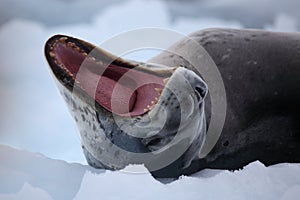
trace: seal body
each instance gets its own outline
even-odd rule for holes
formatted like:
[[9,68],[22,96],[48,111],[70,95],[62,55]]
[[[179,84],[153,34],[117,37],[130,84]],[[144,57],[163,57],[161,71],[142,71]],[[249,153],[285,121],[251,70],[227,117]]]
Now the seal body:
[[[258,160],[266,165],[270,165],[283,162],[300,162],[300,67],[300,33],[279,33],[255,30],[211,29],[194,32],[189,36],[203,46],[215,62],[220,72],[225,85],[227,100],[227,110],[225,123],[221,136],[211,152],[204,158],[194,161],[190,167],[177,173],[189,174],[205,168],[238,170],[252,161]],[[165,52],[150,61],[168,65],[176,65],[189,66],[189,64],[181,58]],[[206,101],[206,115],[209,122],[210,110],[209,97]],[[183,45],[179,42],[169,49],[175,50]],[[193,52],[187,46],[186,51]]]
[[[251,162],[258,160],[267,165],[285,162],[300,162],[300,33],[278,33],[254,30],[212,29],[207,29],[193,33],[189,37],[205,49],[217,66],[225,86],[227,107],[224,127],[219,138],[211,151],[204,157],[199,156],[202,148],[207,142],[206,130],[213,115],[211,107],[214,99],[210,98],[209,89],[196,68],[207,63],[197,63],[195,67],[178,55],[169,53],[181,51],[194,56],[197,51],[183,39],[172,46],[166,51],[153,58],[149,62],[169,66],[164,69],[146,63],[128,62],[114,56],[84,41],[74,38],[60,35],[54,36],[47,41],[45,48],[45,55],[54,74],[59,83],[60,89],[77,123],[81,136],[83,150],[89,164],[94,167],[116,170],[132,163],[137,164],[144,163],[155,177],[177,177],[183,174],[189,175],[205,168],[224,169],[234,170],[239,169]],[[113,99],[114,93],[108,92],[112,84],[120,89]],[[128,99],[127,111],[121,106]],[[110,104],[111,100],[116,99],[116,107]],[[126,74],[126,82],[119,81]],[[96,88],[91,87],[100,79]],[[146,87],[135,87],[139,83]],[[157,80],[149,84],[147,80]]]

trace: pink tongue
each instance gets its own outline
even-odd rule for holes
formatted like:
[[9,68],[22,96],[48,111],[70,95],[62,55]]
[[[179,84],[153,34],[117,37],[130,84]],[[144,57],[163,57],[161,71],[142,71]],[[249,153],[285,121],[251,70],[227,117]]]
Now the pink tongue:
[[75,79],[79,81],[79,86],[84,90],[106,109],[111,111],[117,114],[126,114],[130,112],[133,108],[136,100],[137,93],[134,89],[134,87],[129,87],[128,85],[124,85],[114,80],[107,77],[103,76],[99,79],[99,76],[96,74],[91,72],[87,69],[81,68]]
[[[75,79],[79,81],[79,86],[84,90],[92,97],[102,106],[113,113],[125,116],[132,115],[130,116],[140,115],[145,113],[144,109],[148,109],[147,106],[152,104],[151,102],[155,101],[155,97],[158,97],[158,92],[153,88],[163,88],[162,82],[162,78],[157,78],[154,76],[146,76],[141,72],[131,70],[126,74],[129,76],[123,75],[121,79],[116,80],[103,76],[99,77],[96,73],[91,72],[88,68],[81,68],[77,74]],[[133,82],[133,76],[135,80]]]
[[115,113],[120,114],[129,113],[132,109],[134,105],[136,98],[136,92],[132,89],[121,84],[112,79],[102,76],[99,82],[97,89],[96,99],[100,102],[102,102],[101,105],[107,109],[110,110]]

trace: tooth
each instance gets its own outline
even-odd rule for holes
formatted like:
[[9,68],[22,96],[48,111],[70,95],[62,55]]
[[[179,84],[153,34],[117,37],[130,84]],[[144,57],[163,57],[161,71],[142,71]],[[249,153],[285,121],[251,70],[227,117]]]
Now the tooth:
[[53,47],[55,47],[57,44],[58,40],[56,40],[52,46]]
[[151,104],[154,104],[156,102],[152,101],[151,100]]
[[63,37],[58,40],[61,42],[65,42],[68,38],[67,37]]
[[159,98],[155,97],[155,100],[158,101],[158,99]]
[[144,112],[147,112],[148,110],[149,109],[144,109]]
[[87,56],[88,54],[84,52],[82,54],[83,56]]
[[57,60],[53,61],[58,65],[60,65],[60,62]]
[[74,45],[70,42],[68,42],[67,45],[68,47],[72,47]]
[[89,57],[94,61],[97,60],[93,57]]
[[150,109],[150,105],[147,105],[147,108]]
[[51,51],[49,53],[50,57],[54,58],[55,57],[55,53]]
[[61,66],[63,70],[64,69],[65,71],[69,71],[68,70],[65,66]]
[[80,51],[80,48],[78,47],[73,48],[77,51]]
[[163,78],[163,83],[166,84],[168,82],[169,78],[165,78],[164,80]]
[[162,89],[160,88],[154,88],[154,90],[160,93],[162,92]]

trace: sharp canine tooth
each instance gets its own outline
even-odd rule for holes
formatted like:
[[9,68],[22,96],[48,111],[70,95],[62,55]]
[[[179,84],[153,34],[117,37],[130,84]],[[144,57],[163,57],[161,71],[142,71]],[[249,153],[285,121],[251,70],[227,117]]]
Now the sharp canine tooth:
[[162,89],[160,88],[154,88],[155,90],[156,91],[160,93],[162,92]]
[[149,109],[144,109],[144,112],[147,112],[148,110]]
[[49,53],[50,57],[53,57],[51,58],[55,57],[55,53],[51,51]]
[[65,42],[68,38],[67,37],[63,37],[58,40],[61,42]]
[[152,101],[151,100],[151,104],[154,104],[156,102]]
[[155,97],[155,100],[158,101],[158,99],[159,98]]
[[57,60],[53,61],[58,65],[61,63]]
[[147,108],[150,109],[150,105],[147,105]]
[[82,54],[83,56],[87,56],[88,54],[84,52]]
[[165,78],[164,80],[163,78],[163,83],[166,84],[168,82],[169,78]]

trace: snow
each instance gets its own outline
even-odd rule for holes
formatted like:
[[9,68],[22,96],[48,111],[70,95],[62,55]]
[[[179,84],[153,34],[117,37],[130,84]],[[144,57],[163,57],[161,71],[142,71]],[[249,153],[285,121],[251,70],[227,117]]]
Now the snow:
[[48,193],[41,189],[32,187],[30,184],[26,183],[25,182],[22,188],[18,193],[14,194],[4,194],[0,195],[1,200],[2,199],[9,200],[28,199],[38,199],[47,200],[51,200],[53,199]]
[[85,165],[70,163],[64,161],[51,159],[39,154],[16,149],[6,146],[0,144],[0,199],[10,200],[13,199],[74,199],[79,200],[92,199],[139,199],[150,200],[155,199],[159,200],[170,199],[208,199],[235,199],[239,200],[248,199],[257,199],[272,200],[276,199],[293,200],[299,199],[300,191],[300,164],[282,164],[266,167],[258,161],[250,164],[242,170],[232,172],[224,170],[213,170],[207,169],[190,176],[181,176],[178,180],[172,181],[165,179],[156,180],[151,175],[143,166],[129,166],[121,171],[97,170]]
[[[21,197],[26,194],[25,190],[29,192],[34,192],[47,191],[54,199],[69,199],[73,196],[71,194],[75,192],[79,189],[81,179],[87,170],[91,168],[77,164],[69,164],[63,161],[49,159],[40,154],[33,154],[28,152],[22,151],[5,146],[0,146],[0,161],[1,159],[0,172],[1,179],[0,186],[0,193],[4,194],[15,193]],[[24,186],[24,182],[29,184]],[[40,188],[37,190],[33,188]]]
[[[259,6],[254,6],[239,0],[229,0],[194,1],[194,4],[182,4],[178,1],[166,2],[154,0],[145,2],[136,0],[123,1],[115,0],[110,2],[92,0],[88,1],[58,0],[49,1],[45,0],[35,1],[3,0],[1,4],[0,21],[0,97],[0,180],[0,199],[136,199],[288,199],[296,199],[300,194],[300,164],[283,164],[267,167],[258,162],[252,163],[240,171],[233,172],[217,170],[204,170],[189,177],[183,176],[178,180],[165,184],[154,179],[143,166],[130,166],[124,170],[115,172],[93,169],[87,165],[82,153],[78,131],[62,99],[50,74],[50,70],[43,56],[43,47],[46,40],[53,34],[61,33],[82,38],[93,43],[98,44],[117,34],[137,28],[150,27],[159,27],[177,31],[186,34],[201,29],[213,27],[229,27],[233,28],[254,27],[263,27],[270,30],[283,31],[299,31],[299,14],[297,1],[290,0],[277,4],[269,0],[265,0],[264,6],[259,1],[252,3]],[[155,53],[148,50],[128,56],[132,59],[146,60]],[[165,183],[171,180],[159,180]],[[248,10],[250,6],[254,11]]]

